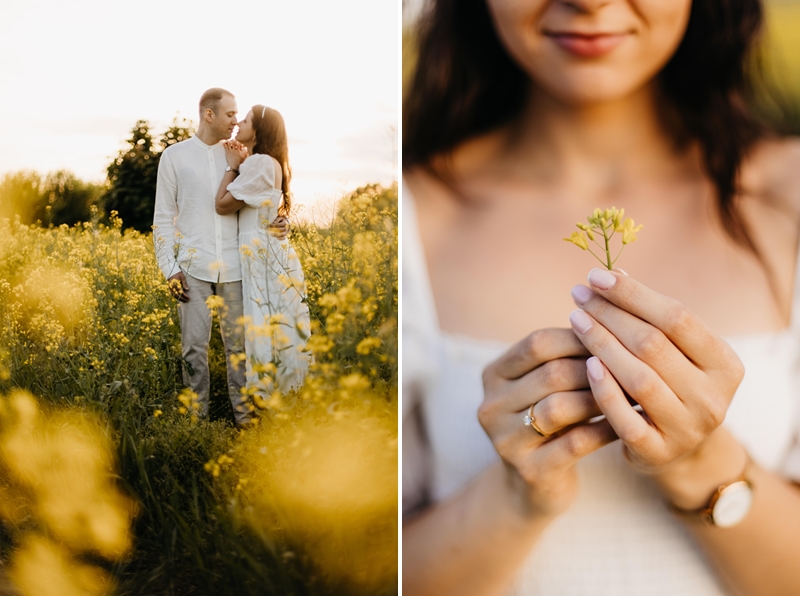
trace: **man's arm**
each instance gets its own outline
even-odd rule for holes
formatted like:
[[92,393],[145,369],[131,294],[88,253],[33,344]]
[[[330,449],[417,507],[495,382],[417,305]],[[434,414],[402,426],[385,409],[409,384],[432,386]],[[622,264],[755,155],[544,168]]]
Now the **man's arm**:
[[178,214],[177,191],[177,182],[174,170],[170,161],[169,155],[166,151],[161,155],[158,168],[153,227],[153,237],[158,265],[165,277],[176,282],[171,288],[173,295],[181,301],[188,301],[187,289],[184,276],[178,265],[175,234],[176,230],[175,219]]
[[177,261],[174,249],[176,225],[174,220],[178,214],[177,195],[177,184],[173,167],[169,160],[169,154],[165,151],[161,156],[158,168],[153,226],[153,235],[158,263],[165,278],[169,278],[178,271]]

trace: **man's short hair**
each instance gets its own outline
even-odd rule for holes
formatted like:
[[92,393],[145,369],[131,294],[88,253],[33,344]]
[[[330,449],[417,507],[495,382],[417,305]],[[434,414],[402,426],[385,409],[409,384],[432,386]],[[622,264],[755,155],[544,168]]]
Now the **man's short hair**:
[[211,88],[204,92],[200,99],[199,106],[199,110],[201,119],[206,109],[211,109],[216,114],[217,114],[220,102],[224,96],[234,97],[232,93],[222,88]]

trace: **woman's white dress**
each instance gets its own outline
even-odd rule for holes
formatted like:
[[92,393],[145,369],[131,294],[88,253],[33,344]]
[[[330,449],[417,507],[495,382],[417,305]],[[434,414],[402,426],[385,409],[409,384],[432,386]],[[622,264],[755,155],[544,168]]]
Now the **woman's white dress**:
[[[699,549],[650,484],[630,470],[617,441],[578,462],[580,493],[574,505],[549,527],[521,569],[511,594],[547,596],[718,596],[727,594]],[[477,420],[477,409],[483,398],[481,370],[509,347],[507,343],[484,341],[448,334],[440,330],[417,225],[413,199],[405,192],[403,198],[403,293],[402,396],[403,418],[403,501],[404,515],[425,501],[442,501],[458,492],[470,479],[499,458]],[[791,328],[780,332],[744,335],[726,338],[746,366],[746,374],[728,412],[725,424],[745,446],[759,465],[800,480],[800,358],[800,287],[796,287]]]
[[256,387],[261,394],[268,396],[276,385],[283,392],[301,385],[307,373],[311,358],[306,346],[310,331],[309,310],[305,301],[306,289],[300,261],[289,241],[276,239],[268,231],[268,227],[277,215],[282,193],[281,188],[275,188],[275,162],[269,155],[253,154],[240,165],[240,174],[227,188],[233,197],[247,203],[239,212],[239,234],[245,328],[245,350],[247,357],[247,383],[250,388]]

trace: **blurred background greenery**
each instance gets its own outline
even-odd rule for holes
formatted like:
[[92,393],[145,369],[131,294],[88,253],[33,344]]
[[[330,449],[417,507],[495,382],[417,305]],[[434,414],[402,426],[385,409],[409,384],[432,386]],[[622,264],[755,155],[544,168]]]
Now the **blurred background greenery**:
[[796,0],[767,0],[766,5],[766,26],[760,50],[760,67],[763,72],[763,85],[756,85],[754,102],[759,112],[782,133],[800,135],[800,2]]

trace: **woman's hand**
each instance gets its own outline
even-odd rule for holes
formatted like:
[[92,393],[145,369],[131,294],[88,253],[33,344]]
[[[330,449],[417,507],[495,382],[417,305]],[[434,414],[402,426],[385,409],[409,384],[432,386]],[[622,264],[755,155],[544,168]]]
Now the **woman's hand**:
[[[622,273],[595,269],[589,273],[590,289],[584,286],[573,287],[572,296],[582,310],[574,311],[570,317],[574,331],[585,347],[596,357],[587,361],[588,375],[594,398],[623,443],[629,460],[641,471],[657,475],[668,474],[671,466],[696,452],[722,422],[736,390],[744,375],[743,365],[730,346],[717,336],[684,305],[654,291]],[[633,409],[625,393],[642,406],[642,414]]]
[[289,220],[283,216],[278,216],[268,225],[268,230],[271,235],[277,239],[282,241],[288,236],[290,227]]
[[228,140],[223,142],[227,164],[233,169],[238,169],[242,162],[246,160],[249,154],[247,148],[241,143],[235,140]]
[[[516,344],[483,371],[485,397],[478,413],[480,422],[506,466],[509,489],[515,491],[525,511],[550,516],[558,515],[568,508],[576,496],[577,478],[573,466],[581,458],[617,438],[608,421],[587,424],[588,419],[602,414],[589,389],[584,358],[589,354],[569,329],[543,329],[535,332]],[[522,422],[531,405],[535,425],[548,436],[544,437]]]

